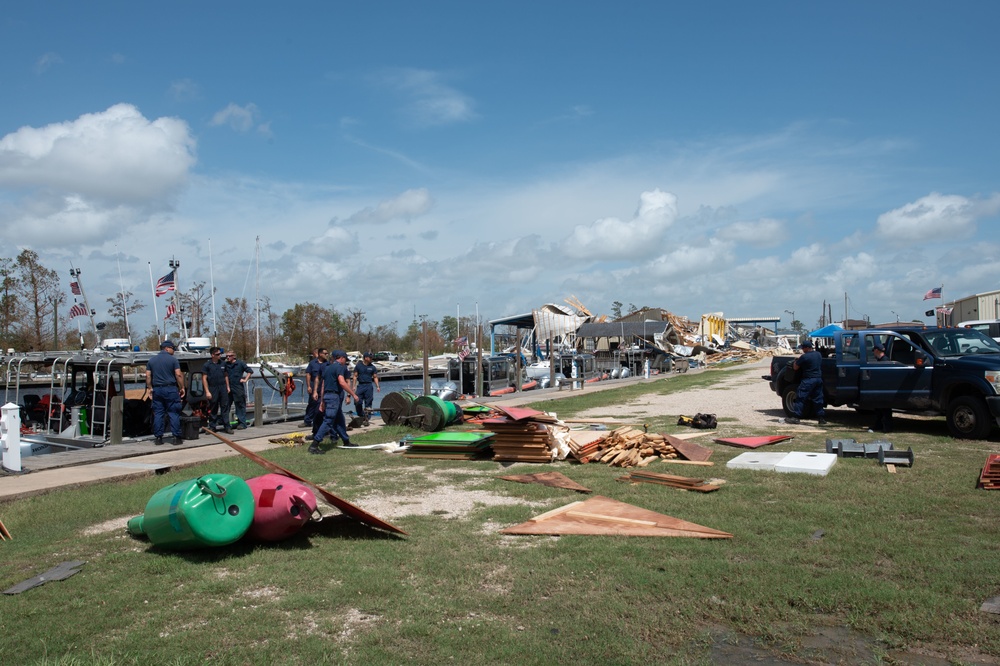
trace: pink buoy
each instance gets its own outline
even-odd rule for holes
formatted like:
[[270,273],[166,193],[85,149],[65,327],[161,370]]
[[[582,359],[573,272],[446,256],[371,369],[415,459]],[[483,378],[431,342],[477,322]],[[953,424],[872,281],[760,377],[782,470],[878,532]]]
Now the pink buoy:
[[246,480],[254,496],[254,515],[248,534],[255,538],[266,541],[278,541],[291,537],[301,529],[317,509],[317,501],[313,492],[308,486],[296,480],[280,474],[271,473]]

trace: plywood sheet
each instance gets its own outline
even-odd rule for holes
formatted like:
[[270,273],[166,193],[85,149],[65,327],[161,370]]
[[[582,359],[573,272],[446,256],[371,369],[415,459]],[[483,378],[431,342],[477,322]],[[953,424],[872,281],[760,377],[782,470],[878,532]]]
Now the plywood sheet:
[[716,438],[712,441],[727,445],[754,449],[762,446],[774,444],[792,439],[793,437],[789,435],[774,435],[770,436],[741,437],[735,438]]
[[693,442],[689,442],[672,435],[664,434],[665,440],[682,456],[687,460],[696,461],[706,461],[712,456],[713,450]]
[[330,503],[345,514],[365,524],[389,531],[405,535],[405,531],[366,512],[362,509],[307,480],[262,457],[257,454],[216,432],[206,429],[204,431],[209,433],[243,455],[247,457],[271,472],[289,477],[304,483]]
[[731,534],[638,507],[602,496],[596,496],[585,501],[576,502],[543,514],[524,523],[501,530],[503,534],[590,535],[712,538],[716,539],[733,538]]
[[505,480],[522,483],[534,483],[552,487],[573,490],[578,492],[589,493],[593,491],[577,483],[560,472],[542,472],[544,473],[499,476],[499,478]]

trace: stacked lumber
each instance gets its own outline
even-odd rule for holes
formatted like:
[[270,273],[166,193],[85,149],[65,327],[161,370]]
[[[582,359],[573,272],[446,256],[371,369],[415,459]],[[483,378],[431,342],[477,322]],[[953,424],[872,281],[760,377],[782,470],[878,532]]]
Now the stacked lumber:
[[986,462],[983,468],[977,487],[985,489],[1000,489],[1000,454],[989,454]]
[[592,452],[577,458],[583,463],[596,462],[621,467],[644,466],[659,458],[670,459],[677,458],[678,454],[663,434],[649,433],[630,426],[625,426],[612,431],[605,439],[595,443]]
[[709,483],[706,480],[674,475],[656,473],[643,470],[629,472],[626,476],[620,477],[618,481],[629,482],[638,482],[653,483],[672,487],[684,490],[690,490],[700,492],[711,492],[719,489],[722,485]]
[[482,426],[493,433],[492,446],[495,461],[526,462],[551,462],[553,458],[552,448],[552,437],[548,426],[555,423],[555,419],[541,413],[538,417],[532,417],[516,420],[506,417],[487,419],[482,422]]

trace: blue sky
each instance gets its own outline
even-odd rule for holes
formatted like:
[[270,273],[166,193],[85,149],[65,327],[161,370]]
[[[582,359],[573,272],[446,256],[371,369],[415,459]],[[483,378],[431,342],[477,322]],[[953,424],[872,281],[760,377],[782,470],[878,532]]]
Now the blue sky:
[[368,324],[409,324],[415,313],[437,319],[458,312],[496,318],[575,296],[594,313],[610,313],[612,302],[660,307],[690,318],[717,311],[731,317],[779,316],[814,325],[826,300],[837,318],[866,316],[877,322],[924,317],[926,290],[943,284],[946,299],[1000,288],[1000,134],[997,130],[1000,3],[990,2],[778,2],[528,2],[428,2],[8,3],[0,12],[0,253],[12,257],[28,246],[67,278],[70,261],[80,269],[93,308],[119,290],[118,261],[125,286],[148,305],[136,327],[153,325],[149,276],[160,277],[172,257],[181,261],[180,286],[214,280],[219,297],[254,297],[254,238],[261,237],[261,292],[279,312],[299,301],[365,312]]

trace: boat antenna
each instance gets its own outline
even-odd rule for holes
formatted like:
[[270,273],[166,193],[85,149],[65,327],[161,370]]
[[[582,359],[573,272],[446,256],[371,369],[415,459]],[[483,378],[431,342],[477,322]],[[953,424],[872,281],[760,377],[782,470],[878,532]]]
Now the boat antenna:
[[81,271],[73,266],[71,261],[71,267],[70,274],[74,279],[74,283],[79,290],[82,298],[95,335],[95,339],[99,342],[99,334],[94,319],[95,311],[91,309],[84,290],[82,281],[80,277]]
[[160,332],[156,294],[155,285],[151,268],[151,262],[147,262],[149,271],[152,299],[154,310],[154,323],[156,331],[157,340],[162,340]]
[[180,292],[179,288],[178,271],[181,262],[172,258],[168,264],[172,270],[174,285],[174,292],[173,297],[176,310],[179,320],[178,331],[187,342],[188,334],[184,313],[179,300]]
[[260,310],[259,287],[259,267],[260,245],[260,238],[258,234],[256,238],[255,253],[256,275],[255,281],[256,287],[255,299],[256,333],[256,357],[260,359]]
[[119,275],[120,285],[120,294],[122,303],[125,327],[126,327],[126,336],[129,342],[129,347],[132,348],[132,341],[130,328],[128,318],[127,305],[125,296],[125,292],[122,275],[120,264],[120,252],[116,243],[116,258]]
[[214,278],[214,272],[212,260],[212,255],[211,238],[208,239],[209,247],[210,269],[210,286],[212,301],[212,322],[213,334],[212,339],[213,345],[217,345],[217,332],[216,309]]

